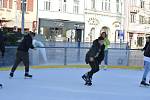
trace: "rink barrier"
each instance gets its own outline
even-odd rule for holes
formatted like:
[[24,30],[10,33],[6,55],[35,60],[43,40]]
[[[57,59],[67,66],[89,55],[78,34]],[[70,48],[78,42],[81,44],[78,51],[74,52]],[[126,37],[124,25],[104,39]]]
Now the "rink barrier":
[[[90,66],[88,65],[69,65],[63,66],[57,65],[59,66],[30,66],[30,69],[40,69],[53,68],[90,68]],[[141,66],[109,66],[106,68],[111,69],[123,69],[136,70],[143,70],[143,67]],[[9,71],[11,68],[12,67],[0,67],[0,71]],[[20,66],[16,69],[19,70],[24,70],[24,66]],[[100,70],[103,70],[103,67],[100,67]]]
[[[43,63],[41,57],[40,53],[38,52],[34,55],[33,56],[33,51],[30,51],[30,65],[33,66],[49,66],[60,65],[58,66],[65,65],[83,65],[85,64],[85,60],[84,62],[86,52],[89,50],[89,47],[79,47],[81,48],[75,47],[52,47],[46,46],[48,47],[39,47],[35,49],[45,49],[47,53],[46,55],[48,60],[48,64]],[[143,66],[143,52],[140,50],[142,49],[133,49],[115,48],[109,48],[108,51],[108,65],[111,66]],[[12,66],[14,62],[16,51],[17,46],[9,46],[7,47],[6,48],[6,53],[4,59],[0,58],[0,67],[5,67]]]

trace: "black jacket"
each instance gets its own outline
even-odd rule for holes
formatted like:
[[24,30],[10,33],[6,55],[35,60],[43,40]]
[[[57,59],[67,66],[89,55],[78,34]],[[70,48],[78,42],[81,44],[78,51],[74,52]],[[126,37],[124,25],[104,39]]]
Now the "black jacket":
[[146,44],[148,45],[147,46],[145,50],[144,51],[144,56],[149,57],[150,57],[150,42]]
[[25,35],[21,43],[19,44],[18,49],[20,51],[28,52],[29,48],[34,49],[34,46],[32,44],[32,37],[28,34],[29,35]]
[[100,64],[101,62],[104,58],[104,53],[105,45],[101,45],[98,43],[98,39],[96,39],[95,41],[94,39],[92,46],[88,52],[87,53],[85,58],[85,62],[88,64],[90,61],[90,57],[93,57],[95,61],[96,59]]
[[6,38],[1,32],[0,35],[0,49],[3,51],[5,48],[5,44]]
[[149,43],[150,42],[146,42],[146,43],[143,49],[141,50],[144,51],[145,51]]

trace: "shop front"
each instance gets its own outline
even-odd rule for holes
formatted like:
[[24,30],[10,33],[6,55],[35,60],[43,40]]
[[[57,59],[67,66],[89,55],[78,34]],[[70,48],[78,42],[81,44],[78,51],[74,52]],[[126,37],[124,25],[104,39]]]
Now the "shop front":
[[68,20],[52,19],[53,20],[49,19],[39,19],[39,33],[43,35],[45,37],[46,41],[57,41],[72,42],[82,41],[83,43],[84,39],[84,23],[82,22],[72,21]]

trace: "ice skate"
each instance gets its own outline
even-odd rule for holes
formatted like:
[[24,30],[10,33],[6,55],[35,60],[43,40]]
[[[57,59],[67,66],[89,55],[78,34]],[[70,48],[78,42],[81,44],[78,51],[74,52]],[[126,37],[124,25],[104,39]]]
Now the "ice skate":
[[87,78],[84,85],[91,86],[92,84],[92,78]]
[[150,84],[146,83],[145,81],[141,81],[140,86],[141,87],[145,86],[143,87],[149,87],[150,85]]
[[0,84],[0,88],[2,88],[2,86],[4,85]]
[[82,78],[86,83],[87,79],[87,76],[84,74],[82,77]]
[[8,78],[12,78],[14,75],[15,74],[11,72],[9,75],[10,77]]
[[25,79],[30,78],[32,78],[32,75],[31,75],[27,73],[24,75]]
[[86,83],[87,86],[91,86],[92,84],[92,82],[90,82]]

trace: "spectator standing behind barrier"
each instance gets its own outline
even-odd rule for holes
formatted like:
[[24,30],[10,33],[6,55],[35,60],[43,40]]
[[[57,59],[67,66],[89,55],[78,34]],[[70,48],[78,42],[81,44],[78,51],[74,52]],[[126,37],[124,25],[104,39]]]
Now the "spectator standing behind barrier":
[[108,34],[107,36],[106,32],[102,32],[101,35],[104,39],[105,50],[103,51],[105,52],[104,55],[105,53],[104,60],[104,65],[103,66],[104,70],[106,70],[108,65],[108,48],[110,44],[110,42],[108,38]]
[[25,35],[23,39],[19,45],[17,49],[16,58],[15,62],[11,70],[10,74],[10,78],[13,77],[15,71],[20,62],[23,61],[23,63],[25,67],[25,72],[24,76],[26,77],[30,77],[31,79],[32,75],[29,74],[29,53],[28,52],[29,48],[34,49],[34,46],[32,44],[33,37],[35,36],[35,33],[31,32],[27,35]]
[[86,83],[84,84],[90,86],[92,85],[92,78],[93,74],[99,71],[99,64],[101,64],[101,62],[104,58],[104,51],[105,47],[104,42],[104,38],[102,37],[97,38],[99,39],[94,40],[92,46],[88,52],[87,52],[85,60],[87,65],[88,64],[89,64],[91,68],[91,71],[88,72],[83,75],[82,77]]
[[5,49],[5,44],[6,38],[1,30],[0,31],[0,46],[1,56],[4,57]]
[[[147,42],[143,50],[144,50],[144,71],[141,83],[140,82],[140,86],[150,86],[150,79],[148,84],[147,82],[146,84],[146,78],[150,70],[150,41],[148,42],[147,40]],[[149,37],[148,36],[148,38],[149,38]]]

